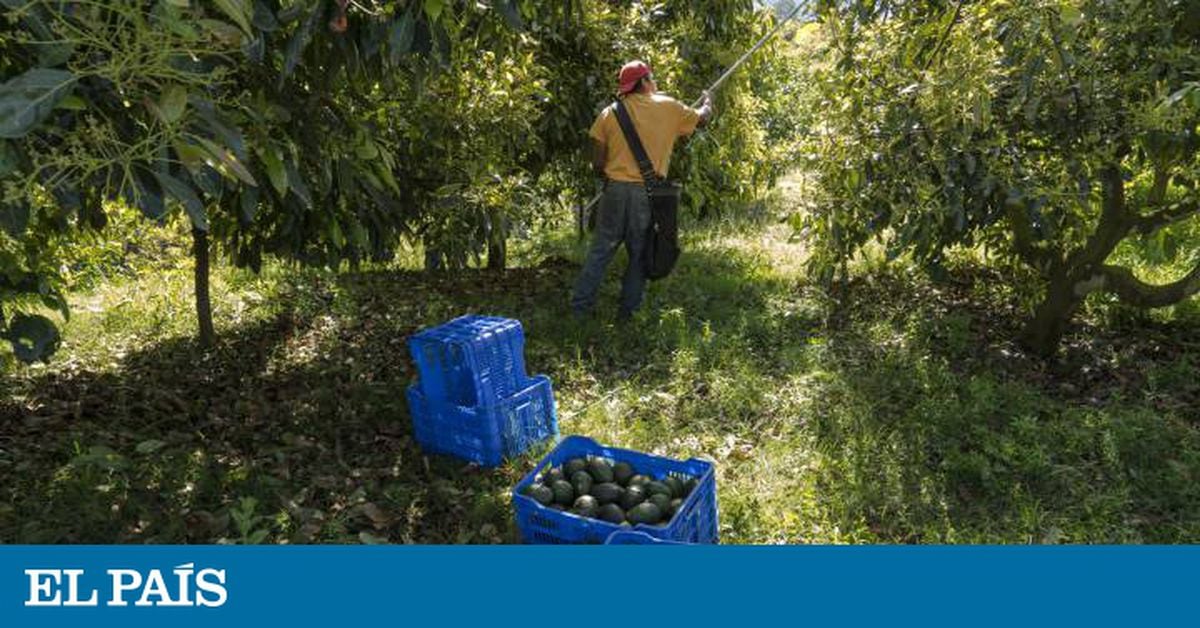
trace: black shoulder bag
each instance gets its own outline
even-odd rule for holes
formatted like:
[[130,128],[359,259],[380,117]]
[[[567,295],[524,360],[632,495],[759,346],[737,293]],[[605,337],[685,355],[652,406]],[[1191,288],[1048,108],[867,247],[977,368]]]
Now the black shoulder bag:
[[646,277],[653,280],[665,278],[671,273],[681,253],[678,241],[677,213],[681,190],[681,186],[657,175],[630,117],[622,102],[618,100],[615,104],[615,112],[627,142],[636,160],[645,184],[651,210],[650,223],[646,236],[643,257]]

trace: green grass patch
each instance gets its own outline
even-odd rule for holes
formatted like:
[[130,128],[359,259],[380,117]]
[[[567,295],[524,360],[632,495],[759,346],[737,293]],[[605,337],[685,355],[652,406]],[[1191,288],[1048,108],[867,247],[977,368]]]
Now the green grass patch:
[[16,369],[0,380],[0,476],[0,541],[117,543],[516,542],[509,488],[536,462],[536,452],[490,472],[423,455],[413,442],[403,390],[415,377],[404,339],[422,327],[471,311],[522,319],[529,367],[553,378],[563,432],[667,456],[709,458],[717,463],[722,541],[734,543],[926,543],[1195,542],[1200,539],[1200,440],[1197,427],[1196,329],[1168,322],[1142,321],[1105,333],[1084,325],[1075,340],[1094,349],[1059,369],[1021,356],[1009,340],[1014,321],[983,282],[939,285],[903,272],[855,280],[833,301],[802,277],[803,248],[778,224],[725,224],[691,228],[679,274],[651,287],[647,307],[626,327],[612,321],[618,291],[616,268],[603,289],[600,316],[581,325],[568,316],[567,297],[583,250],[568,235],[522,254],[525,266],[497,275],[479,269],[439,275],[392,267],[338,275],[271,265],[261,277],[221,267],[213,279],[220,342],[207,352],[193,344],[190,269],[185,260],[100,284],[76,299],[63,350],[49,366]]

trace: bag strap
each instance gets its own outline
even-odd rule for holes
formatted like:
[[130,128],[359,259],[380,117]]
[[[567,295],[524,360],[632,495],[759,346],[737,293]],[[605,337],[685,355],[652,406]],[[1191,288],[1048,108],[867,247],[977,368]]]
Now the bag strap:
[[649,190],[660,182],[660,178],[654,168],[652,161],[650,160],[642,143],[632,120],[622,101],[618,100],[614,104],[616,116],[624,134],[626,140],[636,160],[647,190]]

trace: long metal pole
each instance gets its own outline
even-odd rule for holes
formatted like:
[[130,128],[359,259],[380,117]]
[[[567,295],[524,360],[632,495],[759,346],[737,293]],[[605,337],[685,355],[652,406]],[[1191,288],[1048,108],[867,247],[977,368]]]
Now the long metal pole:
[[[716,80],[705,92],[709,94],[717,91],[720,87],[734,72],[771,39],[788,23],[796,17],[800,11],[807,4],[800,1],[789,15],[783,20],[771,31],[757,42],[754,46],[745,53]],[[587,215],[602,197],[602,193],[595,195],[589,203],[582,208],[579,214],[580,227],[580,234],[583,234],[583,225]],[[702,95],[691,107],[697,108],[703,104],[704,98]]]

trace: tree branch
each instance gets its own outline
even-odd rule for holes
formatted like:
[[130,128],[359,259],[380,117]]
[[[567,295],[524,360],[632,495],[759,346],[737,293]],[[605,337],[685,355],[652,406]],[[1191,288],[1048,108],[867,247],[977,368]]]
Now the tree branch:
[[1116,295],[1123,303],[1141,308],[1156,308],[1175,304],[1200,292],[1200,263],[1185,276],[1176,282],[1164,285],[1152,285],[1137,279],[1129,268],[1107,265],[1102,267],[1104,282],[1103,288]]
[[1135,228],[1143,235],[1149,235],[1162,228],[1200,214],[1200,200],[1193,199],[1192,201],[1178,204],[1138,218]]
[[955,10],[948,25],[923,65],[923,71],[928,71],[947,42],[954,28],[960,20],[964,4],[965,3],[961,0],[956,5]]
[[1102,212],[1096,228],[1083,247],[1074,251],[1067,259],[1067,267],[1073,269],[1082,269],[1093,268],[1103,263],[1135,224],[1135,218],[1130,215],[1126,203],[1124,183],[1119,166],[1110,164],[1101,174],[1104,190]]

